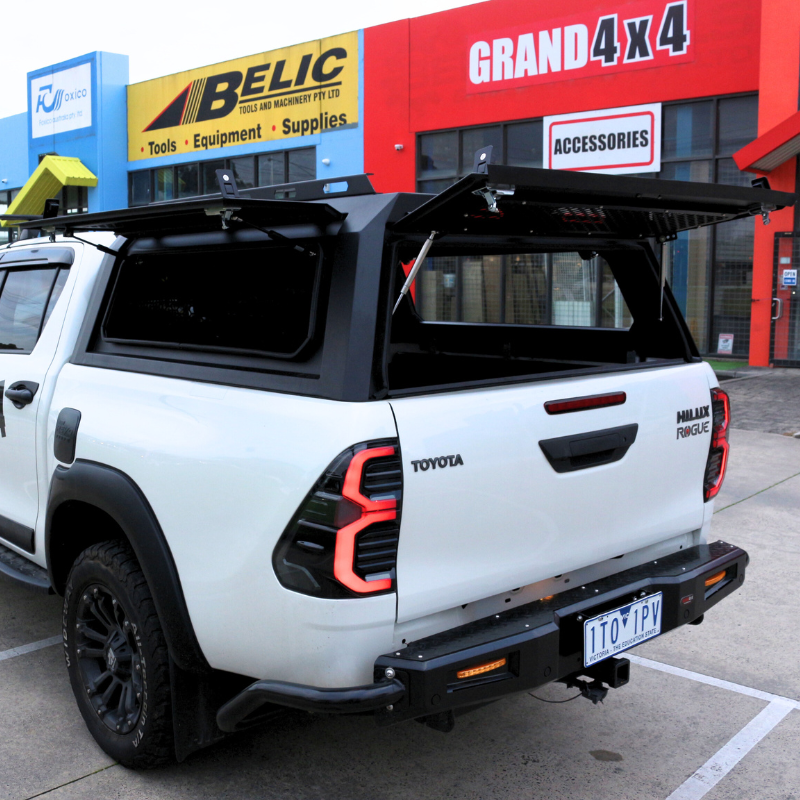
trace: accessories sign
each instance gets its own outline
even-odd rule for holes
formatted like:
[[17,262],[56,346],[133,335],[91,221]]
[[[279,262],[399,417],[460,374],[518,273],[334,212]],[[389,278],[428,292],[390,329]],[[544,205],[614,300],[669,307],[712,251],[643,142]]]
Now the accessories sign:
[[358,122],[358,33],[352,32],[128,86],[128,160],[132,161],[177,153],[200,153],[205,150],[245,143],[255,143],[319,133],[339,128],[356,127]]
[[646,0],[607,8],[602,12],[592,12],[518,26],[468,38],[468,64],[467,93],[474,93],[548,83],[555,81],[602,75],[634,69],[663,66],[695,60],[692,38],[694,0],[667,2],[663,0]]
[[29,101],[32,139],[81,129],[92,125],[92,66],[90,62],[66,69],[37,76],[30,79],[30,96]]
[[543,127],[544,168],[576,171],[591,171],[608,174],[660,172],[661,134],[661,104],[641,105],[545,117]]

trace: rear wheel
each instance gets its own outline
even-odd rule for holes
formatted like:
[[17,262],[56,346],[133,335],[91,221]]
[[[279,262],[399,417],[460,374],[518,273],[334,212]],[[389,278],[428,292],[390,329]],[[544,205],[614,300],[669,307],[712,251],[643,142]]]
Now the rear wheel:
[[63,625],[65,655],[71,683],[80,711],[92,735],[104,751],[125,766],[147,768],[169,763],[174,756],[168,653],[164,636],[146,580],[133,553],[126,544],[111,541],[91,546],[78,557],[69,575],[64,598]]

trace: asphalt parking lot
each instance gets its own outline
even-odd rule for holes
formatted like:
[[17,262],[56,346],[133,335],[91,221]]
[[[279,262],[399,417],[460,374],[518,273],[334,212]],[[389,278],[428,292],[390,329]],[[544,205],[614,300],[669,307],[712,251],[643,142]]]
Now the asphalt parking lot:
[[[714,535],[748,549],[752,559],[745,586],[711,613],[700,627],[686,627],[633,650],[631,684],[609,694],[604,704],[595,706],[583,699],[552,705],[523,693],[461,717],[452,733],[443,734],[413,723],[379,731],[369,718],[323,718],[295,714],[196,754],[180,765],[138,774],[115,764],[93,743],[80,718],[69,687],[59,642],[60,598],[35,595],[2,578],[0,584],[0,798],[66,800],[85,798],[260,798],[398,800],[408,798],[536,798],[580,800],[724,800],[797,800],[800,796],[800,642],[794,626],[800,556],[800,440],[784,434],[800,430],[800,373],[727,382],[735,417],[738,402],[745,425],[731,431],[732,455],[725,485],[717,501]],[[774,433],[769,411],[775,396],[795,402],[784,429]],[[548,701],[566,700],[575,693],[555,684],[536,693]],[[759,428],[758,405],[765,411]]]

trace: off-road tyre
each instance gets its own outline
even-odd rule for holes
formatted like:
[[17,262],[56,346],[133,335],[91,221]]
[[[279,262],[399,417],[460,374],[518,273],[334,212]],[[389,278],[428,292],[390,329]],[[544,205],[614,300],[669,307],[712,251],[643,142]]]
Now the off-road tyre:
[[72,567],[65,590],[62,628],[65,657],[72,687],[79,709],[91,734],[106,753],[126,767],[144,769],[174,762],[174,739],[171,707],[169,658],[165,639],[150,591],[136,557],[126,543],[109,541],[93,545],[82,552]]

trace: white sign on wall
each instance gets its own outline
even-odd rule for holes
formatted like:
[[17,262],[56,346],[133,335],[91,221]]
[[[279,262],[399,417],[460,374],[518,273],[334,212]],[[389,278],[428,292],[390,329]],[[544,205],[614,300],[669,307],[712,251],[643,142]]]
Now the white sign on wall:
[[661,104],[657,103],[545,117],[543,128],[544,168],[578,171],[588,171],[610,174],[660,172],[661,134]]
[[30,80],[31,134],[33,139],[92,126],[91,62],[48,74],[38,76]]

